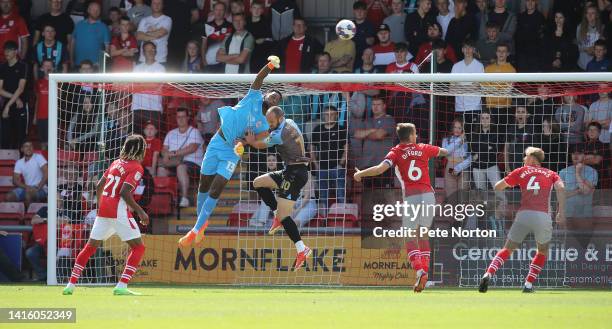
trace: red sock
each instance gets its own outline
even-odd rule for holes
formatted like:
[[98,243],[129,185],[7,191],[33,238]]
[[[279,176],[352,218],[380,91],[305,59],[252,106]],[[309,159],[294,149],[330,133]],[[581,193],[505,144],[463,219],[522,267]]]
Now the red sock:
[[131,279],[134,274],[137,270],[137,268],[143,256],[145,251],[145,247],[142,243],[130,249],[132,250],[128,256],[126,265],[121,277],[120,282],[127,284]]
[[532,283],[534,282],[544,266],[546,261],[546,257],[544,254],[538,253],[537,253],[533,259],[530,265],[530,268],[529,273],[526,279],[527,282]]
[[420,256],[420,252],[418,248],[418,244],[417,241],[412,240],[408,242],[407,241],[406,246],[407,251],[409,262],[410,260],[411,267],[416,271],[422,269],[421,261]]
[[492,277],[498,269],[503,265],[506,259],[510,256],[510,252],[507,248],[502,248],[496,255],[491,262],[487,270],[487,274],[488,272]]
[[76,284],[89,259],[96,251],[97,247],[93,246],[87,243],[84,248],[81,250],[76,259],[75,262],[69,282],[73,284]]
[[419,240],[418,243],[420,254],[421,261],[421,265],[425,272],[428,272],[429,268],[430,260],[430,244],[428,239],[424,240]]

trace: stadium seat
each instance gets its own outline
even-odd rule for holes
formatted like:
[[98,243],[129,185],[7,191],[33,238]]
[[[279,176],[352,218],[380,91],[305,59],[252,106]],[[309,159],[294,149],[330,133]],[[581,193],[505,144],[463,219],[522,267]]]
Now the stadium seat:
[[593,209],[593,217],[608,217],[612,216],[612,206],[594,206]]
[[167,193],[171,195],[173,199],[176,199],[178,193],[177,190],[177,181],[176,177],[154,177],[154,189],[155,193]]
[[147,207],[151,215],[156,215],[160,216],[171,215],[173,208],[172,206],[173,200],[170,194],[164,193],[159,194],[155,193],[151,197],[151,201]]
[[48,205],[46,204],[48,203],[31,203],[28,208],[23,218],[29,222],[34,215],[42,208]]
[[259,206],[259,203],[240,202],[233,206],[232,212],[229,216],[227,226],[232,227],[238,227],[247,226],[250,218],[257,210]]
[[0,166],[0,176],[12,176],[14,171],[14,166]]
[[334,203],[330,208],[326,219],[326,227],[359,227],[359,218],[358,211],[359,213],[359,208],[357,204],[349,203]]
[[80,163],[85,166],[98,160],[98,154],[95,152],[89,152],[85,153],[82,153],[80,159]]
[[73,151],[63,150],[59,149],[57,154],[58,160],[58,165],[61,166],[65,166],[71,163],[73,163],[77,161],[79,157],[78,153]]
[[15,162],[19,159],[20,155],[20,154],[18,150],[8,149],[0,149],[0,166],[14,166]]
[[5,193],[10,191],[14,189],[14,187],[12,181],[12,176],[0,176],[0,192]]
[[20,224],[25,212],[25,207],[23,203],[19,202],[2,202],[0,205],[0,220],[2,223],[7,225]]
[[317,215],[306,224],[307,227],[325,227],[326,225],[325,221],[325,217],[321,216],[322,215]]

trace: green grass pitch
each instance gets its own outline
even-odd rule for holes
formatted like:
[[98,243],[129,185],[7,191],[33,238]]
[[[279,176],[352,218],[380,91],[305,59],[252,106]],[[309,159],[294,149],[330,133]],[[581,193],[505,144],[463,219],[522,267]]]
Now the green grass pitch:
[[241,328],[311,328],[315,329],[326,328],[377,329],[382,328],[473,328],[564,328],[583,329],[612,328],[612,291],[560,290],[539,290],[534,294],[523,294],[517,289],[492,289],[486,294],[480,294],[473,289],[429,289],[417,295],[405,288],[368,289],[346,288],[248,288],[217,286],[174,286],[132,285],[131,288],[145,296],[112,296],[112,287],[77,287],[73,296],[61,296],[62,287],[35,285],[0,285],[0,307],[77,307],[77,324],[0,324],[1,328],[148,328]]

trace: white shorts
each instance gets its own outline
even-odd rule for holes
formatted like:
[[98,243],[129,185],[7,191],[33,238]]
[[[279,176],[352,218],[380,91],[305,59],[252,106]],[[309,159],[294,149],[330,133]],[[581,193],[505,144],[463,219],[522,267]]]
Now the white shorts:
[[414,213],[410,210],[413,208],[409,208],[409,216],[403,216],[402,221],[402,225],[407,228],[416,229],[420,226],[430,228],[432,224],[435,213],[434,207],[428,207],[428,205],[436,205],[436,200],[433,192],[429,192],[425,193],[413,195],[404,198],[404,202],[410,207],[410,205],[420,205],[418,212]]
[[512,225],[508,234],[508,239],[516,243],[521,243],[530,232],[533,232],[536,242],[540,244],[548,243],[552,238],[552,222],[550,214],[539,211],[522,210],[517,212],[514,223]]
[[137,224],[133,218],[126,218],[128,217],[113,219],[100,217],[96,217],[94,224],[91,231],[90,238],[96,240],[106,240],[116,233],[122,241],[128,241],[141,237],[141,234]]

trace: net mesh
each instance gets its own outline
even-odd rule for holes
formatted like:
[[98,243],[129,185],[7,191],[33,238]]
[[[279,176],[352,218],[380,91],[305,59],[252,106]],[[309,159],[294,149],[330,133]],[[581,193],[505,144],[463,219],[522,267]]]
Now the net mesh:
[[[612,88],[612,83],[555,82],[523,83],[496,82],[464,83],[348,83],[273,83],[264,85],[263,90],[278,89],[285,97],[280,105],[305,135],[306,148],[312,160],[310,178],[293,212],[305,242],[315,252],[303,271],[290,272],[297,251],[283,231],[271,236],[266,234],[273,216],[253,190],[252,180],[259,175],[283,168],[275,149],[257,150],[247,149],[237,170],[225,189],[207,231],[220,237],[209,244],[190,250],[178,249],[175,241],[195,223],[195,196],[203,153],[219,124],[215,109],[223,105],[232,105],[248,91],[249,83],[60,83],[58,90],[58,187],[58,209],[57,246],[57,281],[63,284],[69,276],[75,257],[87,240],[95,214],[95,182],[117,156],[124,140],[131,132],[151,135],[148,152],[161,154],[145,166],[149,168],[139,190],[139,201],[151,216],[152,225],[141,228],[148,246],[145,259],[173,259],[173,268],[142,267],[141,278],[148,271],[155,282],[330,285],[341,284],[379,285],[412,284],[414,276],[406,260],[402,243],[371,243],[367,231],[375,204],[392,204],[402,199],[400,184],[390,173],[358,183],[351,179],[354,167],[363,168],[378,164],[397,141],[394,134],[395,122],[414,122],[421,142],[429,142],[428,136],[433,135],[433,144],[452,150],[451,156],[437,161],[433,167],[437,203],[446,204],[485,204],[485,215],[459,220],[437,216],[433,226],[490,229],[497,232],[497,238],[477,239],[459,239],[450,244],[433,241],[433,282],[445,283],[449,278],[444,273],[457,264],[459,286],[474,286],[498,249],[502,247],[517,210],[520,191],[493,192],[493,184],[508,172],[520,165],[526,146],[539,146],[548,154],[544,166],[558,172],[572,165],[571,150],[586,141],[587,121],[605,120],[612,107],[606,96]],[[116,282],[123,268],[128,248],[116,238],[111,238],[94,254],[80,282],[108,284]],[[535,244],[531,235],[498,273],[495,286],[518,286],[524,281]],[[552,256],[539,277],[539,286],[563,287],[567,266],[565,258]],[[164,168],[164,145],[170,149],[183,147],[185,143],[198,145],[198,151],[182,169]],[[180,125],[177,108],[187,108],[193,133],[170,133]],[[605,165],[594,166],[599,175],[597,184],[600,189],[612,185]],[[564,249],[565,232],[554,233],[551,251]],[[385,105],[383,114],[372,108],[373,98],[383,98]],[[227,265],[234,274],[228,277],[211,269]],[[595,197],[592,205],[610,206],[609,199]],[[395,279],[386,278],[389,268],[399,269]],[[335,107],[335,113],[327,114],[329,105]],[[375,132],[372,137],[364,137],[364,131]],[[471,101],[479,104],[466,110]]]

